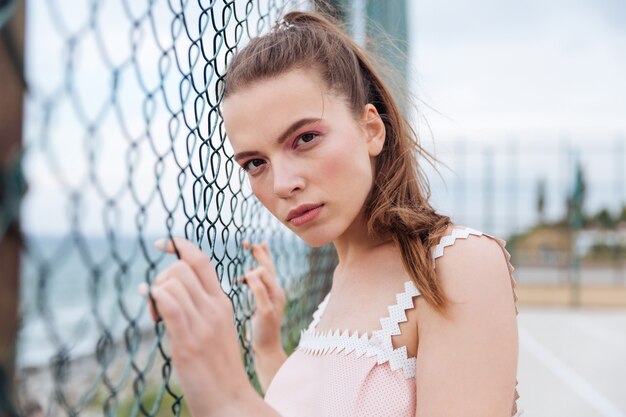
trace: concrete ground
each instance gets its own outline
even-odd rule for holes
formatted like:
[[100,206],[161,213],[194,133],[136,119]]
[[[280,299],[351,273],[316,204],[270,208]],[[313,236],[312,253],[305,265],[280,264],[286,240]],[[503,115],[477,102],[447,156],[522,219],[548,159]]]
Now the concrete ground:
[[518,318],[520,339],[518,374],[520,399],[519,404],[525,417],[626,417],[626,309],[581,309],[534,307],[520,305]]

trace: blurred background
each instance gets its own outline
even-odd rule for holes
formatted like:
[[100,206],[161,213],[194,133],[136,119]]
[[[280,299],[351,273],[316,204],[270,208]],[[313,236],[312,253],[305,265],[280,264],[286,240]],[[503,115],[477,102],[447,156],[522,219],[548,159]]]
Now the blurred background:
[[626,67],[626,3],[615,0],[541,2],[364,0],[318,2],[261,0],[196,2],[97,0],[65,3],[54,0],[0,1],[0,153],[1,247],[0,409],[31,415],[168,415],[186,413],[169,361],[167,341],[160,326],[151,324],[135,285],[150,281],[170,259],[152,248],[154,238],[184,234],[211,255],[224,289],[234,301],[245,366],[254,382],[254,360],[249,353],[247,321],[253,305],[248,292],[232,282],[252,263],[240,242],[269,240],[289,294],[284,339],[288,351],[328,288],[334,260],[331,248],[310,250],[285,232],[254,199],[241,171],[235,168],[217,111],[218,83],[233,52],[251,37],[269,30],[282,9],[332,7],[355,40],[378,54],[397,71],[392,80],[399,90],[410,90],[416,99],[402,102],[420,135],[423,147],[434,154],[440,163],[423,166],[430,180],[434,206],[456,222],[506,239],[516,271],[520,334],[519,375],[520,407],[526,416],[626,416],[626,358]]

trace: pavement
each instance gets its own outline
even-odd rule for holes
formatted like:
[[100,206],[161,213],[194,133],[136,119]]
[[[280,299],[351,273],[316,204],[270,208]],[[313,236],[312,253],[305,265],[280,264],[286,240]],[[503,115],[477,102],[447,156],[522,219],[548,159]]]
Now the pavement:
[[575,309],[564,307],[537,307],[520,305],[518,318],[520,341],[518,369],[518,390],[521,397],[518,403],[525,417],[626,417],[626,308],[589,308]]

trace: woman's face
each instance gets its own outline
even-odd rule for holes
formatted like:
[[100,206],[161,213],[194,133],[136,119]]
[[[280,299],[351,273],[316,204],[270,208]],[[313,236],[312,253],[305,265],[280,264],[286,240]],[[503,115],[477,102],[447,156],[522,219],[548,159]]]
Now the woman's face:
[[271,79],[259,81],[234,93],[224,101],[222,112],[227,133],[234,150],[236,162],[247,172],[253,193],[274,216],[310,245],[321,246],[349,233],[356,233],[355,228],[364,227],[362,209],[372,185],[373,175],[373,158],[381,151],[384,140],[384,126],[374,107],[370,105],[365,106],[361,115],[355,117],[343,98],[326,91],[324,84],[315,71],[297,69]]

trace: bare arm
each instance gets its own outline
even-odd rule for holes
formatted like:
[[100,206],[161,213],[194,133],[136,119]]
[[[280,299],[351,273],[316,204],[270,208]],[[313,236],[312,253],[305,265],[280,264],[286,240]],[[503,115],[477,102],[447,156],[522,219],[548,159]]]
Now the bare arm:
[[510,417],[515,387],[518,345],[516,316],[509,272],[505,257],[499,245],[488,237],[471,236],[447,248],[445,255],[437,260],[437,273],[449,302],[447,316],[441,315],[419,298],[416,304],[420,310],[418,322],[419,340],[416,381],[420,381],[417,390],[416,417],[451,417],[455,416],[474,417]]
[[[206,416],[207,417],[283,417],[263,400],[254,390],[250,385],[251,392],[246,390],[246,394],[224,402],[223,407],[216,410]],[[195,413],[193,417],[197,417]],[[203,417],[205,416],[197,415]]]
[[286,360],[287,356],[284,350],[281,347],[273,351],[262,354],[256,353],[254,358],[256,371],[263,392],[267,392],[266,391],[278,370]]

